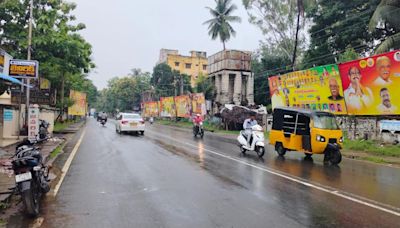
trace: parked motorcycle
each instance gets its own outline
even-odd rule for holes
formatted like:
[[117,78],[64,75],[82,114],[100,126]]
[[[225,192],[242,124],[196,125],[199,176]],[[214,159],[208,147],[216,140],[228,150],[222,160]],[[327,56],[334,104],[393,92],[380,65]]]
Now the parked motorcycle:
[[12,163],[12,168],[15,174],[16,188],[17,193],[20,194],[25,208],[26,213],[30,216],[37,217],[40,211],[40,200],[43,195],[50,191],[49,179],[48,178],[49,170],[43,163],[43,159],[40,150],[36,147],[30,147],[26,145],[22,145],[24,146],[17,147],[17,151],[13,158]]
[[256,152],[259,157],[263,157],[265,153],[264,133],[263,129],[260,125],[256,125],[251,128],[251,136],[250,143],[248,143],[247,138],[248,137],[245,131],[241,131],[237,139],[239,143],[239,147],[240,147],[242,153],[244,154],[248,151],[252,151]]
[[198,123],[200,124],[195,124],[193,127],[193,133],[194,137],[197,137],[198,134],[202,139],[204,137],[204,133],[203,122]]

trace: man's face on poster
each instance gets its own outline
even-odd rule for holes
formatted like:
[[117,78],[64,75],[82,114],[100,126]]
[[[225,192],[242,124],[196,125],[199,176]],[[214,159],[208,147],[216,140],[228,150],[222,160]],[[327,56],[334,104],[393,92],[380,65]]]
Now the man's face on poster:
[[362,77],[360,72],[358,68],[354,67],[352,67],[349,71],[349,78],[352,83],[357,84],[360,82],[361,78]]
[[390,95],[388,90],[386,89],[387,90],[382,90],[380,94],[382,102],[382,103],[385,107],[390,108],[391,106]]
[[377,70],[379,75],[382,79],[386,81],[388,80],[390,76],[390,72],[391,64],[390,60],[385,58],[385,59],[380,60],[377,64]]
[[339,87],[338,83],[336,79],[331,79],[329,82],[329,86],[331,93],[332,97],[336,98],[337,97],[339,96]]

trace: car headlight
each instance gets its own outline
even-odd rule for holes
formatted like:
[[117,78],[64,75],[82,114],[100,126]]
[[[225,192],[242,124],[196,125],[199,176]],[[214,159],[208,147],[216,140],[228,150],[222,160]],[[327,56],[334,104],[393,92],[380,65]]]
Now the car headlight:
[[319,135],[318,134],[316,138],[317,140],[317,141],[321,142],[325,142],[326,141],[324,136]]
[[343,137],[342,136],[339,140],[340,143],[343,143],[344,141]]

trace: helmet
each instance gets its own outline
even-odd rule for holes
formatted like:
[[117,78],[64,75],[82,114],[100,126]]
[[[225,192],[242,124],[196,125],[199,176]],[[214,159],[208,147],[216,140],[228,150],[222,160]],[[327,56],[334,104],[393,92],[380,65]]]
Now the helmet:
[[197,118],[198,117],[202,116],[200,114],[196,114]]

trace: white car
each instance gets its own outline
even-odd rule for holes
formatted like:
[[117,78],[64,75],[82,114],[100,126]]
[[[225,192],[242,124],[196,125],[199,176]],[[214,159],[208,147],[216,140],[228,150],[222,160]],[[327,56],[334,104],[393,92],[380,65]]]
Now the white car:
[[123,132],[135,132],[144,135],[145,127],[145,122],[142,117],[138,114],[130,113],[120,113],[117,115],[116,122],[116,132],[120,134]]

